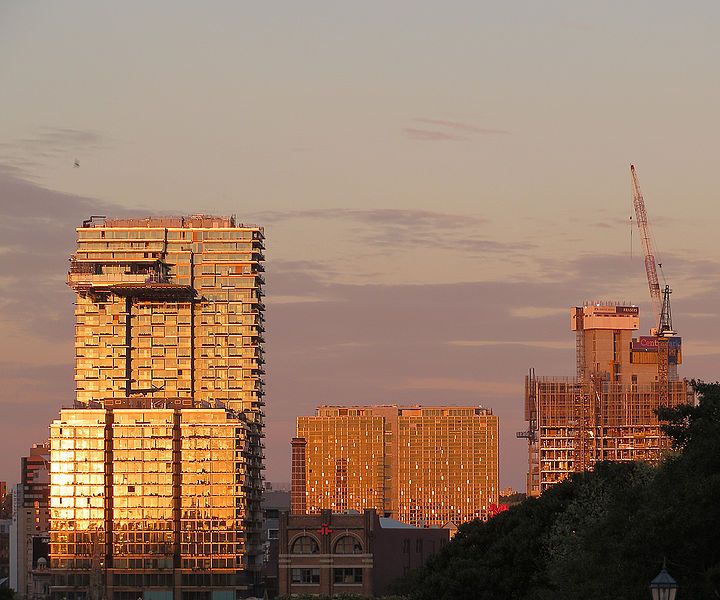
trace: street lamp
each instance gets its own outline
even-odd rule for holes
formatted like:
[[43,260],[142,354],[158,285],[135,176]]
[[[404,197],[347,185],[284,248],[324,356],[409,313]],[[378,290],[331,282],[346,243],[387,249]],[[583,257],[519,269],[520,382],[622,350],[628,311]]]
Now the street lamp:
[[662,570],[660,572],[650,583],[649,587],[652,594],[653,600],[675,600],[678,587],[679,587],[676,581],[667,571],[665,561],[664,561]]

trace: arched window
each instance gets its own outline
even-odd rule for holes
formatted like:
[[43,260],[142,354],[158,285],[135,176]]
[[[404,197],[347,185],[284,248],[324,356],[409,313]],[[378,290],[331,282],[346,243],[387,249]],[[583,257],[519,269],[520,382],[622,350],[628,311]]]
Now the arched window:
[[319,553],[319,546],[316,540],[309,536],[301,536],[293,542],[291,553],[296,554],[314,554]]
[[339,538],[335,545],[335,553],[340,554],[359,554],[363,553],[362,545],[354,536],[346,535],[340,538]]

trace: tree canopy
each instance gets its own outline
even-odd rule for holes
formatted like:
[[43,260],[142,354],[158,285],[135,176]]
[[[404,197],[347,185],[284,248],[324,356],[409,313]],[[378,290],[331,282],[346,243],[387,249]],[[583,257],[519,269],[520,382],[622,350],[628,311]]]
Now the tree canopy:
[[603,599],[634,600],[651,597],[647,585],[657,575],[665,558],[668,570],[680,585],[678,599],[720,599],[720,383],[692,382],[700,400],[697,405],[659,411],[666,433],[672,438],[674,450],[656,467],[641,463],[599,463],[593,472],[578,473],[534,499],[528,499],[485,523],[479,521],[463,524],[455,538],[423,568],[409,574],[396,589],[414,600],[510,599],[545,600]]

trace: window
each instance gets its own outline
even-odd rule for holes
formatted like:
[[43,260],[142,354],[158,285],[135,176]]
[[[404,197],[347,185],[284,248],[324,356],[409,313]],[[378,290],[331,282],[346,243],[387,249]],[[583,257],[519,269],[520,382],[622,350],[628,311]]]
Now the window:
[[362,568],[335,568],[333,571],[334,575],[333,579],[335,584],[361,584],[363,580],[363,572]]
[[361,543],[355,538],[346,534],[338,540],[335,545],[335,553],[340,554],[361,554],[363,550]]
[[292,582],[294,584],[320,584],[320,568],[295,568],[291,570]]
[[316,540],[309,536],[301,536],[293,542],[291,553],[296,554],[314,554],[319,553],[319,546]]

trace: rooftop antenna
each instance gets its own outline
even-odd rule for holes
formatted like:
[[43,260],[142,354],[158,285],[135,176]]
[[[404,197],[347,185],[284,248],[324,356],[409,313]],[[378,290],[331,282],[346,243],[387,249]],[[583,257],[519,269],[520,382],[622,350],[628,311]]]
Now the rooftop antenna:
[[89,219],[85,219],[82,223],[82,227],[85,228],[90,227],[95,219],[104,219],[107,217],[103,215],[91,215]]

